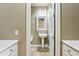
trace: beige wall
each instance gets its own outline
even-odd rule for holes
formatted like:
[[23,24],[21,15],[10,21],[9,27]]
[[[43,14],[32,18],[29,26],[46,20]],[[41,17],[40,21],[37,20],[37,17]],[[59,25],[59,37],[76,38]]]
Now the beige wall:
[[79,39],[79,4],[77,3],[64,3],[62,4],[61,17],[62,15],[61,19],[62,19],[61,26],[62,30],[61,28],[62,32],[62,39]]
[[[38,37],[38,33],[36,31],[36,26],[35,17],[41,15],[42,13],[41,14],[40,9],[42,8],[46,9],[46,15],[48,10],[47,7],[36,7],[32,7],[32,12],[31,10],[32,14],[31,12],[32,15],[31,20],[31,25],[32,27],[31,28],[32,34],[34,38],[33,40],[33,44],[40,44],[40,38]],[[41,21],[40,26],[43,25]],[[48,40],[47,40],[44,42],[48,42]]]
[[[8,40],[9,39],[10,40],[14,40],[18,39],[19,41],[19,45],[18,43],[19,47],[19,55],[25,55],[25,4],[18,4],[20,3],[16,4],[12,3],[14,4],[0,4],[0,30],[1,28],[0,33],[0,40],[5,40],[3,39]],[[19,31],[19,35],[17,36],[15,36],[14,31],[17,30]]]

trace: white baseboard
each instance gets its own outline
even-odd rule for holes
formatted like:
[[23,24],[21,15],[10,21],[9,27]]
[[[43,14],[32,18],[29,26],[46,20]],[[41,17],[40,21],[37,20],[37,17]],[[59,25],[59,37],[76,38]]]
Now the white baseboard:
[[[42,47],[42,45],[31,45],[31,47]],[[44,45],[44,47],[49,47],[49,45]]]

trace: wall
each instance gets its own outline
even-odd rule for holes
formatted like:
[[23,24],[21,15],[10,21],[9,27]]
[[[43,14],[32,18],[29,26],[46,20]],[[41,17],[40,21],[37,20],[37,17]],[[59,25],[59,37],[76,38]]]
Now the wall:
[[[42,12],[41,14],[41,8],[46,9],[46,14],[44,14],[47,15],[47,7],[32,7],[31,11],[32,10],[31,12],[33,13],[31,13],[32,15],[31,21],[32,20],[31,24],[32,26],[31,30],[33,37],[34,35],[33,44],[40,44],[39,40],[40,41],[39,39],[38,41],[38,37],[40,39],[38,36],[37,32],[36,31],[36,27],[35,23],[36,25],[35,21],[35,17],[38,16],[44,15]],[[47,39],[46,43],[48,41]],[[40,26],[43,24],[39,23],[42,24]]]
[[[0,30],[1,28],[0,33],[0,39],[3,40],[17,40],[18,38],[19,42],[19,45],[18,43],[19,47],[18,46],[19,50],[18,53],[19,51],[19,55],[25,55],[25,50],[26,52],[25,47],[25,4],[24,4],[17,3],[19,4],[14,3],[16,4],[12,3],[13,4],[9,3],[11,4],[6,3],[4,4],[0,4]],[[19,31],[19,35],[17,37],[14,33],[15,30],[18,30]]]
[[79,39],[79,25],[78,27],[79,23],[79,4],[77,3],[63,3],[61,7],[62,7],[61,14],[62,18],[61,16],[62,21],[61,22],[61,27],[62,33],[61,36],[62,34],[62,39]]

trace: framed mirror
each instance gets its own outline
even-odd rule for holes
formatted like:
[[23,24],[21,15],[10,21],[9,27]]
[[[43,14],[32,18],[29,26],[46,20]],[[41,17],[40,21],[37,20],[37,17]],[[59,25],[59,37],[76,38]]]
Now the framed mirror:
[[36,18],[36,30],[43,29],[47,29],[47,17],[43,16],[39,16],[37,17]]

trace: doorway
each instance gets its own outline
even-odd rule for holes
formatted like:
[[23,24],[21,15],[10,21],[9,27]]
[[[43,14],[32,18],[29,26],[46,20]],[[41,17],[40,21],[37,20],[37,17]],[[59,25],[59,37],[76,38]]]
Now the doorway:
[[[33,3],[32,4],[31,3],[27,4],[27,11],[26,15],[27,19],[26,24],[28,27],[25,29],[27,29],[26,33],[27,31],[26,36],[27,40],[26,38],[26,45],[27,43],[26,47],[27,51],[26,54],[32,56],[54,56],[56,52],[55,50],[57,49],[55,49],[56,47],[55,48],[56,44],[55,39],[56,41],[55,36],[56,38],[55,33],[56,32],[55,29],[56,31],[55,24],[55,13],[54,15],[55,10],[54,7],[55,9],[55,4],[53,3],[46,3],[48,4],[44,3],[46,4],[42,3],[44,4],[39,3],[35,3],[37,4]],[[42,26],[44,25],[42,25],[44,20],[42,20],[46,18],[48,19],[44,22],[45,24],[45,29],[47,28],[47,30],[42,29],[44,30],[40,31],[44,34],[42,37],[44,37],[43,41],[42,39],[39,35],[40,30],[39,32],[36,27],[37,27],[36,24],[36,19],[40,17],[41,18],[43,19],[38,22],[41,24],[39,24],[40,28]],[[47,36],[45,37],[45,33],[47,33]],[[60,52],[59,50],[58,52]]]

